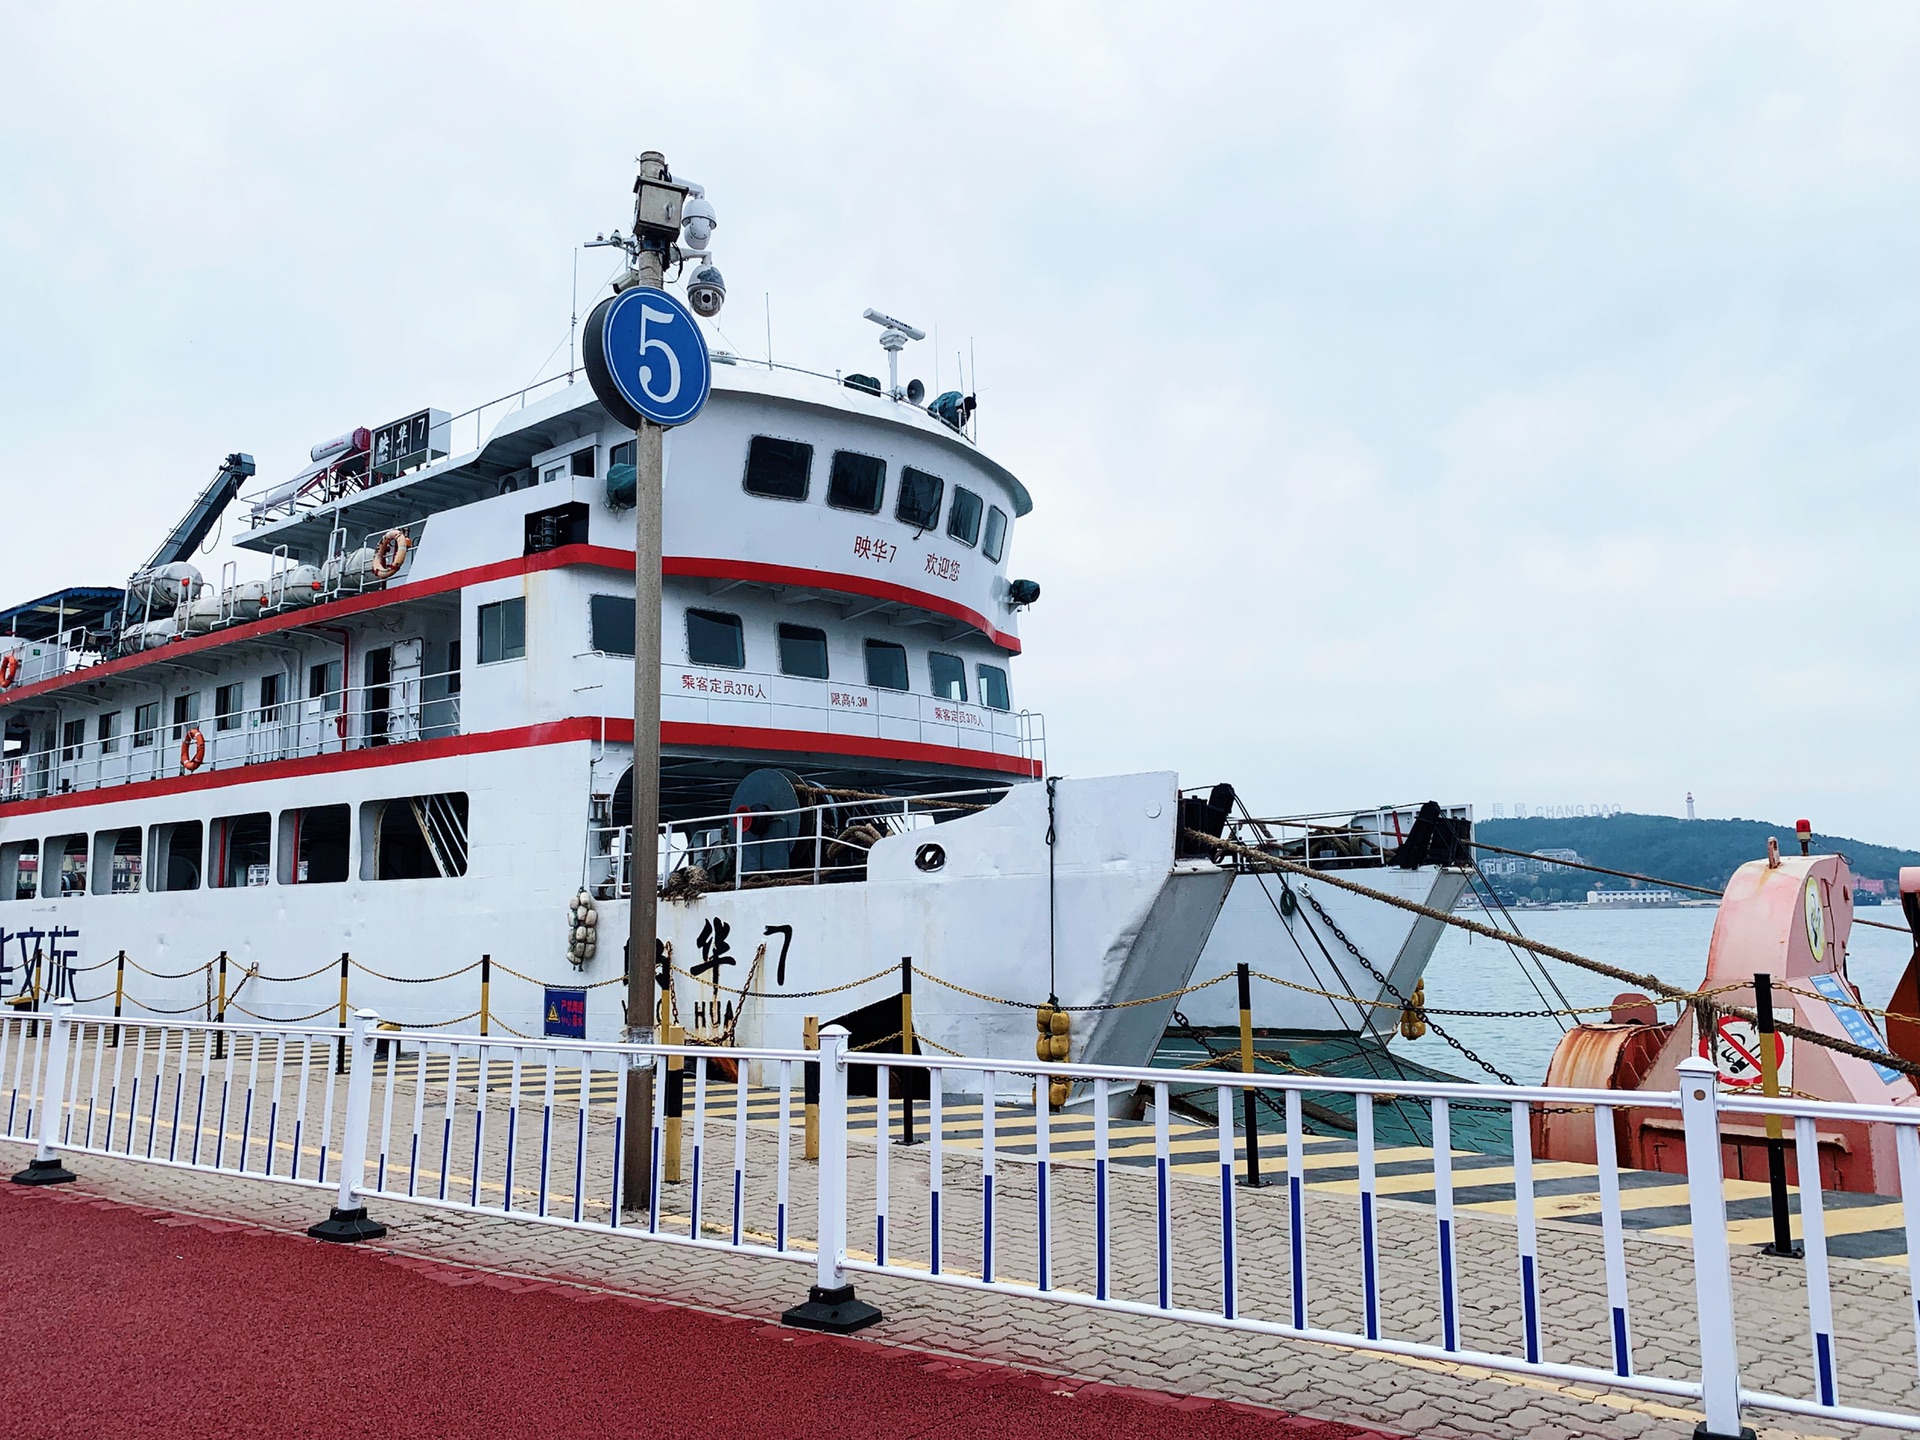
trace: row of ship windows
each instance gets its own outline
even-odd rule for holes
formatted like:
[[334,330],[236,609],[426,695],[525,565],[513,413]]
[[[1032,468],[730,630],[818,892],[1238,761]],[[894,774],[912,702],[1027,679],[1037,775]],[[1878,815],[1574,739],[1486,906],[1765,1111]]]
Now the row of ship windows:
[[[161,824],[120,828],[0,844],[0,901],[263,886],[346,882],[352,873],[352,805],[338,804],[281,811],[276,826],[269,812]],[[376,881],[457,877],[466,873],[468,797],[463,792],[365,802],[359,808],[362,839],[359,879]]]
[[[814,446],[797,440],[756,435],[750,440],[743,484],[749,494],[804,503],[809,498]],[[829,467],[826,502],[831,507],[866,514],[879,514],[885,502],[887,462],[879,458],[845,450],[835,450]],[[946,535],[966,547],[979,546],[987,561],[998,563],[1003,557],[1009,517],[997,506],[987,505],[978,494],[956,483],[947,512]],[[919,532],[938,527],[947,485],[943,478],[912,466],[902,466],[895,502],[895,518]]]
[[[731,669],[746,669],[745,626],[739,614],[692,608],[685,613],[688,663]],[[776,627],[779,673],[800,678],[831,680],[827,632],[820,628],[783,622]],[[525,598],[517,597],[479,608],[480,659],[483,663],[525,656]],[[598,653],[628,656],[633,655],[634,603],[631,597],[598,594],[590,597],[591,646]],[[912,690],[907,650],[901,644],[869,638],[864,643],[865,681],[870,687],[901,692]],[[934,651],[927,656],[929,693],[936,698],[967,704],[970,698],[966,663],[958,656]],[[976,663],[977,702],[991,710],[1011,710],[1007,672],[1000,666]]]
[[[691,608],[686,613],[688,651],[690,663],[727,668],[745,668],[744,629],[739,615]],[[782,622],[777,628],[780,673],[821,680],[830,679],[827,635],[822,629]],[[898,643],[867,638],[864,643],[865,683],[872,688],[903,692],[911,690],[907,649]],[[966,664],[959,656],[933,651],[927,657],[930,693],[936,698],[963,703],[970,700]],[[978,703],[992,710],[1009,711],[1010,697],[1006,671],[1001,667],[977,662]]]
[[[135,750],[155,745],[164,729],[159,700],[134,705],[130,735],[123,730],[123,711],[105,712],[93,717],[93,741],[100,755],[116,754],[125,738]],[[343,704],[342,661],[332,660],[308,666],[307,695],[316,714],[339,712]],[[215,687],[212,721],[217,734],[241,729],[247,718],[243,680]],[[283,675],[277,672],[259,677],[255,724],[277,724],[280,706],[287,701]],[[188,730],[199,727],[202,692],[188,692],[171,697],[171,739],[182,740]],[[88,742],[88,720],[84,717],[63,722],[60,733],[60,757],[63,762],[81,758]],[[448,697],[460,693],[459,641],[449,643],[449,673],[444,678]]]

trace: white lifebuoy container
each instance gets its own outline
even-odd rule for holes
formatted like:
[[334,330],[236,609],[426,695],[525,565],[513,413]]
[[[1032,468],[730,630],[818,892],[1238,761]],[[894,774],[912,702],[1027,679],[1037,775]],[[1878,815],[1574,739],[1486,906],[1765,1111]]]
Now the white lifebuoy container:
[[196,727],[187,730],[182,741],[180,751],[180,764],[183,772],[190,773],[198,769],[204,761],[206,752],[206,742],[203,732]]
[[0,689],[13,687],[17,680],[22,666],[18,653],[10,653],[0,657]]
[[380,540],[371,569],[376,578],[385,581],[399,572],[410,551],[413,542],[405,531],[395,528],[385,533]]

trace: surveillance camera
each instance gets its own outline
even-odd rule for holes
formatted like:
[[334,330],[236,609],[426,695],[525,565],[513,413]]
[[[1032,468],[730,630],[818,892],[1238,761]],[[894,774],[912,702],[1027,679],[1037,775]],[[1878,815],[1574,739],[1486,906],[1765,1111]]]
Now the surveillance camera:
[[713,206],[710,202],[696,195],[686,200],[683,205],[682,214],[683,239],[687,247],[694,251],[705,251],[710,241],[712,233],[717,227],[717,220]]
[[717,268],[709,264],[701,267],[693,276],[687,285],[687,300],[694,313],[703,318],[711,318],[720,313],[726,294],[724,280]]

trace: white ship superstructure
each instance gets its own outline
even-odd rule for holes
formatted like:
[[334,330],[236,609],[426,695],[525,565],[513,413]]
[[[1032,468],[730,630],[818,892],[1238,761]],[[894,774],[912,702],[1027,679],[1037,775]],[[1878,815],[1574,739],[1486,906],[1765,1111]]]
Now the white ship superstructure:
[[[616,1033],[622,974],[630,861],[632,603],[629,441],[580,381],[487,414],[416,416],[315,448],[313,467],[253,499],[241,545],[261,555],[261,575],[202,580],[173,548],[125,589],[74,589],[3,615],[5,756],[0,758],[0,985],[41,987],[124,950],[145,972],[185,972],[223,951],[253,1013],[289,1018],[323,1009],[338,988],[334,971],[284,983],[350,954],[352,998],[400,1021],[437,1022],[472,1010],[475,980],[410,985],[480,957],[548,984],[589,987],[589,1033]],[[1087,1005],[1176,989],[1191,975],[1231,876],[1205,860],[1176,858],[1177,780],[1171,773],[1044,784],[1040,717],[1017,708],[1018,609],[1034,592],[1006,571],[1028,490],[946,415],[829,377],[723,363],[706,414],[668,439],[662,698],[663,875],[707,860],[660,913],[682,975],[679,1005],[756,1042],[792,1042],[804,1012],[830,1017],[898,992],[892,977],[848,995],[783,1001],[911,961],[924,972],[1000,998]],[[915,1029],[968,1054],[1030,1050],[1032,1015],[923,980]],[[1144,1061],[1170,1007],[1113,1012],[1076,1033],[1075,1054]],[[504,1027],[539,1033],[542,989],[498,981],[491,1012]],[[140,973],[128,992],[163,1010],[202,1002],[204,977],[170,983]],[[770,807],[741,788],[759,772],[792,800]],[[582,888],[593,898],[593,932],[573,941]],[[469,424],[476,443],[452,455],[451,433]]]

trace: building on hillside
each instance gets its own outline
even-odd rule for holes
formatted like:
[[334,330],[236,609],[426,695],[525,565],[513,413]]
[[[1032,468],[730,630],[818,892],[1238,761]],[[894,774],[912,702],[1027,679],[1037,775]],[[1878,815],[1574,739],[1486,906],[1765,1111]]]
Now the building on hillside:
[[1574,849],[1561,847],[1541,850],[1532,857],[1492,856],[1481,863],[1481,869],[1488,877],[1507,877],[1512,878],[1567,871],[1583,863],[1583,857]]
[[1641,908],[1679,905],[1685,898],[1681,893],[1663,887],[1653,888],[1609,889],[1592,889],[1587,892],[1587,904],[1611,908]]

